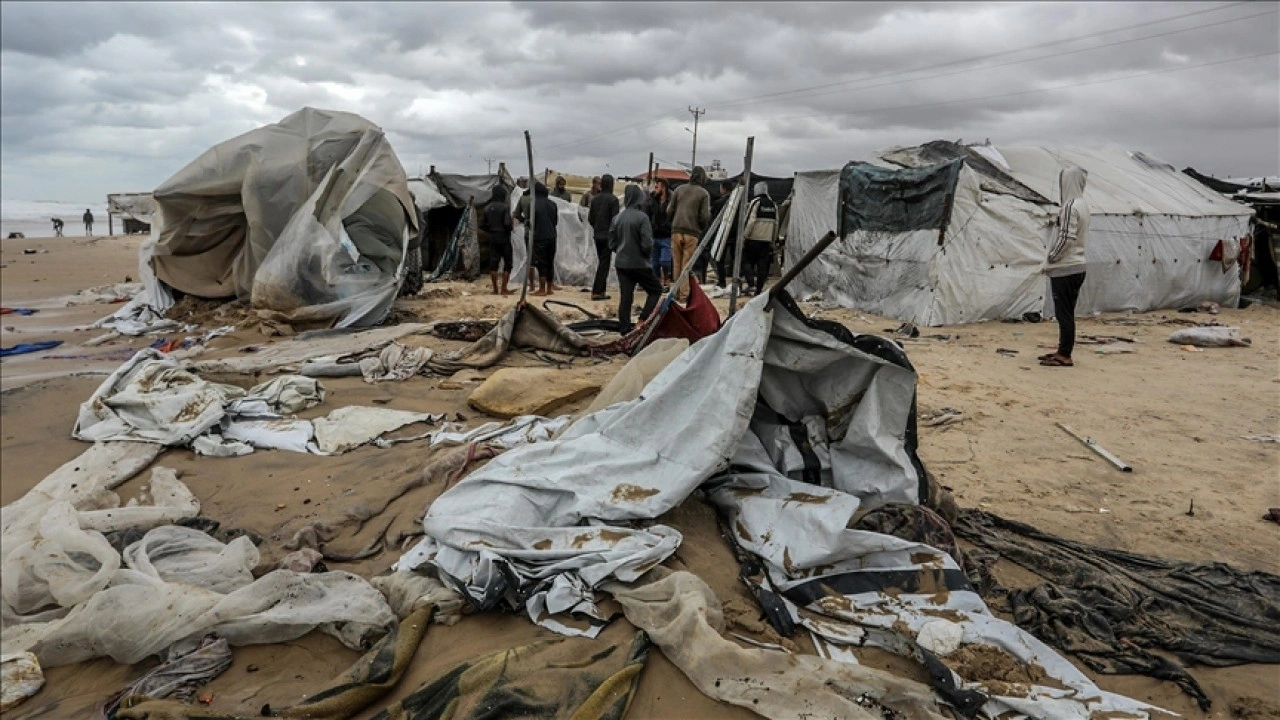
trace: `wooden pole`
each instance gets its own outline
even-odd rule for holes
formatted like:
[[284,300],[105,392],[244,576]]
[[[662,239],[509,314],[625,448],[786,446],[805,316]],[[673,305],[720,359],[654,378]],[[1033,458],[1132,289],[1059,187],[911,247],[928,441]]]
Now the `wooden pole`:
[[649,188],[652,189],[654,181],[654,152],[649,152],[646,176],[646,182]]
[[535,198],[533,196],[535,177],[531,137],[527,129],[524,133],[525,138],[529,171],[529,185],[524,191],[529,197],[529,211],[525,227],[526,261],[526,271],[523,275],[521,292],[519,302],[521,306],[525,303],[531,276],[533,272],[532,256],[533,244],[533,231],[536,208]]
[[108,223],[109,229],[108,236],[114,236],[113,223],[113,213],[108,212]]
[[736,312],[739,293],[739,281],[742,257],[745,240],[745,230],[747,210],[749,203],[749,186],[753,153],[754,137],[748,137],[741,184],[741,193],[739,198],[737,223],[738,227],[735,256],[733,261],[732,282],[728,314],[731,318]]

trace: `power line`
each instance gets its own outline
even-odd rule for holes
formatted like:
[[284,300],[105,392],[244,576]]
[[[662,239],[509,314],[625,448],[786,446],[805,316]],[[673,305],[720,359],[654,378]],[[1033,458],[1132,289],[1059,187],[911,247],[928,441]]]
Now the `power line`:
[[907,70],[897,71],[850,80],[836,82],[756,96],[725,101],[721,103],[711,103],[709,107],[720,108],[756,100],[823,89],[871,80],[875,80],[923,71],[982,61],[1004,56],[1103,36],[1223,10],[1232,7],[1247,4],[1247,2],[1233,2],[1225,5],[1108,30],[1100,31],[981,56],[976,56]]
[[[1219,11],[1248,3],[1242,1],[1108,30],[1090,33],[1020,48],[902,71],[898,71],[848,80],[745,98],[731,99],[710,107],[722,107],[767,98],[800,93],[880,79],[996,58],[1003,56],[1107,35]],[[682,110],[674,110],[582,139],[546,147],[545,152],[587,144],[631,130],[640,130],[659,123],[664,120],[678,118]],[[1022,62],[1027,62],[1041,58],[1030,58]]]
[[1210,62],[1101,79],[1014,92],[976,97],[892,107],[857,110],[841,113],[829,113],[774,117],[778,120],[811,119],[833,117],[843,117],[862,114],[899,111],[1013,97],[1040,93],[1119,81],[1188,70],[1271,56],[1280,55],[1280,50],[1245,56]]
[[989,70],[1031,62],[1081,53],[1199,30],[1269,15],[1276,15],[1280,10],[1270,10],[1263,12],[1156,34],[1122,40],[1086,48],[1071,50],[997,64],[960,69],[945,73],[869,85],[844,88],[827,92],[802,95],[786,98],[787,100],[810,99],[840,94],[852,89],[867,89],[935,79],[982,70]]

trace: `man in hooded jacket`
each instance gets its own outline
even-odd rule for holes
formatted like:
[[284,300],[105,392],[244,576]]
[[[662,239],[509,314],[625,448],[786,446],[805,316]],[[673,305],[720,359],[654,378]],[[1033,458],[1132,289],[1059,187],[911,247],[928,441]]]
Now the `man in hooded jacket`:
[[1065,168],[1060,174],[1060,210],[1049,249],[1045,271],[1049,278],[1059,330],[1058,351],[1040,357],[1040,365],[1055,367],[1073,367],[1072,354],[1075,342],[1075,312],[1079,293],[1085,279],[1085,246],[1090,220],[1089,209],[1083,198],[1087,175],[1083,168]]
[[593,231],[593,237],[598,259],[597,266],[592,288],[592,300],[608,300],[609,296],[605,293],[610,263],[609,237],[612,224],[619,213],[619,202],[614,193],[614,177],[605,173],[601,178],[601,191],[592,198],[588,212],[588,221]]
[[754,197],[747,209],[743,252],[744,270],[749,286],[745,294],[752,295],[762,292],[773,260],[773,250],[777,237],[777,207],[768,194],[766,182],[758,182],[753,189]]
[[628,185],[624,194],[624,208],[610,225],[608,248],[616,254],[615,265],[620,287],[618,315],[624,334],[632,329],[631,314],[635,288],[638,284],[646,293],[646,301],[639,317],[642,322],[653,313],[663,288],[650,266],[650,257],[653,247],[652,224],[643,209],[645,202],[645,193],[638,185]]
[[531,294],[539,296],[551,295],[558,287],[554,285],[554,268],[557,243],[558,209],[555,203],[550,199],[548,189],[541,181],[534,183],[534,204],[533,251],[530,274],[536,269],[539,276],[539,290]]
[[[488,262],[494,295],[508,295],[512,294],[508,287],[509,279],[513,264],[513,251],[512,242],[513,220],[506,188],[500,183],[493,187],[490,201],[485,207],[481,216],[481,224],[489,238],[489,253]],[[502,269],[502,281],[499,287],[499,269]]]
[[[690,181],[676,189],[672,194],[667,213],[672,222],[672,274],[678,279],[687,265],[691,263],[702,236],[710,224],[711,219],[709,194],[703,186],[706,181],[706,171],[700,166],[694,166]],[[679,284],[677,299],[682,303],[687,302],[689,290],[687,279]]]

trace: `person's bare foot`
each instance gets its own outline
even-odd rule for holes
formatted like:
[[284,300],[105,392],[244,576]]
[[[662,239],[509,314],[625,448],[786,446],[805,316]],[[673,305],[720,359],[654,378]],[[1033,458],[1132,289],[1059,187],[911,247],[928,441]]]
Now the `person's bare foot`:
[[505,296],[509,296],[515,294],[512,290],[504,288],[500,293],[500,295]]
[[550,292],[541,290],[540,290],[529,293],[531,296],[544,297],[550,295]]

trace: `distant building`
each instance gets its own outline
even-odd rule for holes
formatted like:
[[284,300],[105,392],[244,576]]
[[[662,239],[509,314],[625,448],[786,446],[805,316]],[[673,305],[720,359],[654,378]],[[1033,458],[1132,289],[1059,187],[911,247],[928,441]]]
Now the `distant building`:
[[707,179],[711,181],[718,181],[728,179],[728,174],[722,167],[719,160],[715,158],[708,167],[705,168],[707,175]]

